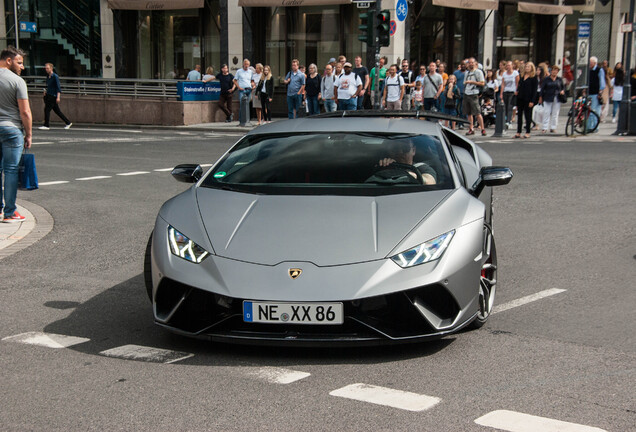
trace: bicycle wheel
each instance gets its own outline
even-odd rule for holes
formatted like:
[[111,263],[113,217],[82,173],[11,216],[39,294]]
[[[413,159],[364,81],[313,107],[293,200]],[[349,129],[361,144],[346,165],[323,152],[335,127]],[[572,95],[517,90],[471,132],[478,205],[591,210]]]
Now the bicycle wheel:
[[574,116],[570,115],[568,118],[566,125],[565,132],[566,136],[573,136],[574,134]]
[[573,130],[578,133],[581,134],[585,134],[586,132],[586,116],[582,113],[578,113],[573,119]]
[[589,110],[588,113],[587,129],[587,133],[592,133],[596,131],[597,130],[600,123],[600,118],[598,114],[596,112]]

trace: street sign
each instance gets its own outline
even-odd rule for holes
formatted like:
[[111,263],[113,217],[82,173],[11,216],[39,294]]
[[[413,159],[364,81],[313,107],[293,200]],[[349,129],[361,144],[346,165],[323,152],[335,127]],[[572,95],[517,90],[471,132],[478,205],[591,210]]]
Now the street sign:
[[589,38],[591,34],[591,22],[579,22],[578,25],[578,37],[581,38]]
[[37,33],[37,26],[35,22],[20,22],[19,25],[20,31],[23,32],[33,33]]
[[592,32],[592,20],[587,18],[579,18],[577,25],[577,48],[575,53],[576,57],[575,68],[575,87],[580,88],[588,85],[589,65],[590,51]]
[[397,28],[397,24],[395,20],[391,20],[390,23],[390,36],[394,36],[396,32]]
[[633,23],[623,23],[625,24],[621,24],[621,32],[624,33],[629,33],[633,32]]
[[356,2],[357,6],[357,8],[369,8],[370,6],[370,2]]
[[396,7],[396,15],[399,21],[401,22],[405,21],[406,18],[408,13],[408,4],[406,0],[398,0]]

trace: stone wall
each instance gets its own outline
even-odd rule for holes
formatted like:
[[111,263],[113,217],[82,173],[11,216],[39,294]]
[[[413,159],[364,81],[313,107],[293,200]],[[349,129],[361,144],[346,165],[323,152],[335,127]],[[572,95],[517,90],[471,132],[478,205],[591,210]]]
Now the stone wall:
[[[225,121],[225,115],[218,107],[218,102],[185,102],[179,101],[136,98],[88,96],[62,94],[60,106],[61,110],[73,123],[115,124],[130,125],[184,126],[204,123],[219,122]],[[44,102],[41,94],[31,94],[30,99],[34,125],[39,126],[44,122]],[[239,101],[233,101],[234,120],[238,121]],[[51,112],[51,123],[62,122],[55,113]]]

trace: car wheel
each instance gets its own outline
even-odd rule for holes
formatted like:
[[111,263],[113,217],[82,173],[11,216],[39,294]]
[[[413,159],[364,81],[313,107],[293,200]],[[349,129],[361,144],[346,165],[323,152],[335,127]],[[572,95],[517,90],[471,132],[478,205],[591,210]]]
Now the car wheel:
[[152,240],[153,236],[151,232],[147,245],[144,258],[144,280],[147,293],[149,298],[152,302],[152,286],[151,263],[151,254]]
[[492,312],[495,299],[497,279],[497,258],[494,238],[489,227],[484,227],[485,233],[484,248],[484,252],[487,256],[487,258],[482,266],[479,285],[479,309],[476,317],[471,324],[472,328],[480,328],[485,324]]

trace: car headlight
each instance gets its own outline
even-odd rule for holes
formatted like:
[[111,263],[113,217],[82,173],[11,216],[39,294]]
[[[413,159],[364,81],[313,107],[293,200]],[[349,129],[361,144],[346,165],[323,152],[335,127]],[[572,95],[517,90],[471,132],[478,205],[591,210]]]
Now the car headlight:
[[407,268],[436,260],[441,257],[449,244],[455,232],[454,229],[411,249],[403,252],[391,257],[392,260],[402,268]]
[[194,263],[201,263],[209,254],[206,250],[192,241],[173,227],[169,225],[168,232],[168,238],[171,252],[175,255],[179,257]]

